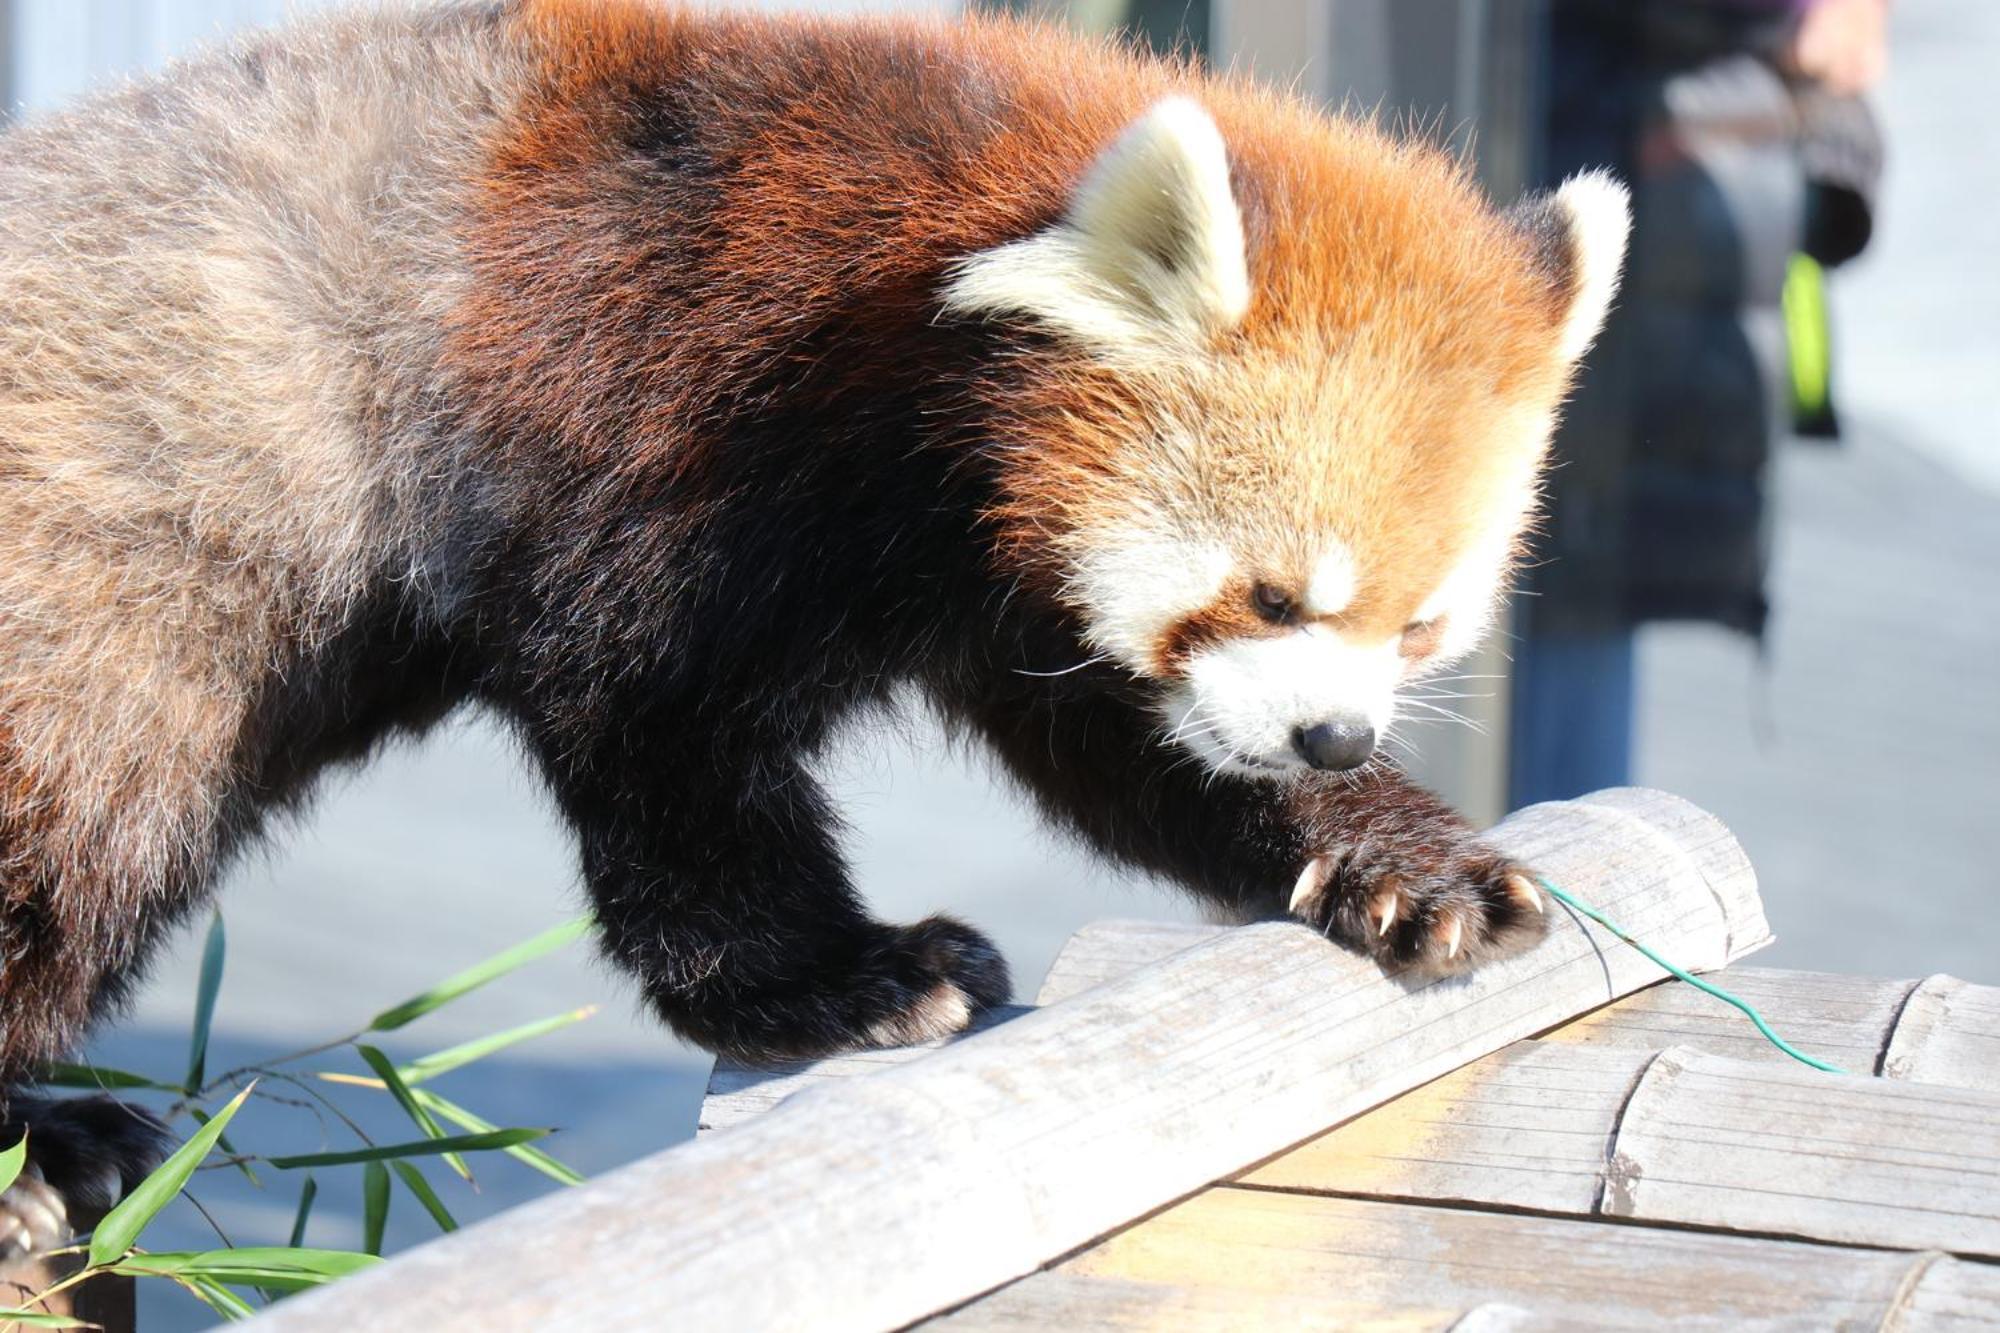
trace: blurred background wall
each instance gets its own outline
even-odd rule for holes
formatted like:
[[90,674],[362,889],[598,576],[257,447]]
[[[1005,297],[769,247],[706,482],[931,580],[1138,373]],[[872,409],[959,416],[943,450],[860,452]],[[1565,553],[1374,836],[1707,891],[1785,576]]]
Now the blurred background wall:
[[[2000,328],[2000,275],[1990,241],[2000,170],[1984,112],[2000,51],[2000,8],[1981,0],[1902,0],[1895,9],[1890,79],[1879,97],[1890,164],[1874,249],[1834,284],[1835,368],[1846,438],[1834,449],[1781,441],[1761,481],[1775,508],[1767,589],[1773,613],[1760,643],[1714,624],[1648,624],[1619,651],[1631,778],[1681,792],[1729,821],[1756,860],[1780,943],[1768,960],[1797,967],[1908,977],[1938,970],[2000,981],[2000,875],[1987,841],[2000,804],[2000,454],[1992,443]],[[292,1048],[335,1033],[443,974],[580,910],[570,848],[504,735],[470,717],[331,783],[312,814],[235,872],[224,894],[231,950],[217,1021],[219,1061]],[[1160,45],[1182,44],[1338,103],[1404,117],[1466,153],[1497,196],[1510,199],[1546,169],[1549,0],[1042,0],[1038,10],[1094,29],[1128,24]],[[1093,864],[1044,832],[976,757],[950,754],[922,721],[857,732],[836,765],[859,876],[880,914],[897,919],[950,909],[997,937],[1027,992],[1070,931],[1101,916],[1189,916],[1174,896]],[[606,1006],[593,1020],[474,1072],[455,1094],[496,1121],[562,1124],[561,1152],[594,1172],[688,1134],[706,1063],[636,1015],[629,988],[581,953],[548,961],[427,1021],[408,1049],[426,1049],[592,1001]],[[270,0],[0,0],[1,89],[27,113],[156,64],[218,32],[307,7]],[[1427,777],[1484,820],[1501,813],[1524,737],[1509,726],[1511,639],[1502,637],[1475,673],[1495,677],[1465,709],[1482,730],[1436,725],[1417,731]],[[158,969],[128,1025],[102,1039],[95,1058],[131,1068],[171,1068],[183,1049],[198,941],[189,937]],[[1588,666],[1552,682],[1535,715],[1544,731],[1596,707],[1603,684]],[[461,1215],[505,1205],[543,1183],[500,1167]],[[237,1189],[227,1215],[264,1232],[290,1202]],[[321,1244],[353,1243],[353,1200],[328,1199]],[[160,1309],[149,1327],[197,1326],[198,1317]],[[178,1241],[202,1243],[191,1219]]]

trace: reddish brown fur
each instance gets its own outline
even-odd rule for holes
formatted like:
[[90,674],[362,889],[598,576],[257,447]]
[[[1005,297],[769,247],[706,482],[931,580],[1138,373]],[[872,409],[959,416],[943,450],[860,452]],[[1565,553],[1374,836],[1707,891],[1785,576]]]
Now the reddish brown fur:
[[[1299,590],[1334,540],[1352,550],[1360,586],[1330,621],[1364,639],[1395,635],[1540,448],[1537,433],[1494,424],[1521,405],[1553,403],[1566,371],[1552,352],[1570,281],[1445,158],[1273,93],[1013,22],[834,21],[687,14],[642,0],[530,0],[446,12],[431,63],[411,27],[323,42],[289,72],[283,43],[182,71],[206,120],[144,88],[121,114],[152,200],[114,169],[47,231],[17,235],[10,262],[47,308],[6,351],[54,386],[7,402],[0,437],[14,458],[5,645],[35,670],[0,684],[0,911],[7,945],[0,1075],[16,1077],[75,1040],[268,810],[300,795],[323,765],[475,698],[516,723],[574,827],[607,943],[670,1022],[710,1044],[765,1055],[910,1034],[1005,994],[1004,968],[977,934],[947,921],[893,929],[860,910],[807,762],[841,719],[908,681],[989,741],[1046,805],[1111,856],[1170,874],[1217,901],[1262,911],[1351,825],[1371,855],[1314,923],[1405,959],[1436,951],[1417,925],[1384,943],[1356,906],[1383,876],[1426,885],[1427,910],[1481,913],[1493,945],[1526,937],[1500,861],[1399,780],[1277,789],[1196,783],[1159,743],[1149,695],[1117,667],[1068,675],[1087,639],[1068,590],[1077,548],[1150,483],[1160,510],[1212,517],[1252,566],[1168,637],[1160,674],[1213,640],[1278,633],[1249,608],[1257,579]],[[1057,223],[1093,162],[1145,109],[1178,92],[1205,106],[1224,136],[1248,240],[1251,304],[1242,323],[1182,363],[1114,368],[1026,321],[948,314],[941,295],[959,263]],[[27,142],[71,188],[97,168],[86,117]],[[90,216],[116,252],[144,219],[156,257],[120,277],[74,241]],[[1184,475],[1147,473],[1145,444],[1181,430],[1205,445]],[[273,116],[245,163],[215,168],[236,108]],[[116,300],[68,300],[72,247]],[[362,87],[367,117],[351,134],[322,111]]]
[[[1223,393],[1268,394],[1256,368],[1293,365],[1314,345],[1427,369],[1423,391],[1367,404],[1339,468],[1346,488],[1323,502],[1364,545],[1359,563],[1394,576],[1368,584],[1343,621],[1359,635],[1393,635],[1457,556],[1516,456],[1468,435],[1467,404],[1554,396],[1565,372],[1550,352],[1566,293],[1538,261],[1535,239],[1500,221],[1454,160],[1317,112],[1279,93],[1010,23],[840,22],[688,14],[632,0],[532,0],[518,20],[542,72],[495,157],[472,251],[485,282],[461,310],[451,356],[482,401],[529,437],[650,477],[704,466],[689,429],[761,376],[813,321],[838,316],[857,381],[885,362],[924,354],[908,341],[953,261],[1049,225],[1096,154],[1144,108],[1171,92],[1195,95],[1226,136],[1249,235],[1253,306],[1221,348]],[[1141,385],[1058,354],[984,405],[1024,442],[997,517],[1001,562],[1058,584],[1047,534],[1095,517],[1132,439],[1156,417]],[[690,242],[664,221],[656,253],[605,200],[634,190],[629,144],[637,109],[667,102],[693,118],[746,124],[753,149],[705,187],[728,224]],[[733,87],[729,51],[760,50],[757,87]],[[1292,563],[1266,576],[1301,584],[1320,550],[1302,542]],[[624,414],[579,410],[606,401],[630,407]],[[1208,403],[1220,420],[1249,403]],[[855,291],[869,294],[866,307],[839,304]],[[670,353],[650,340],[672,327]],[[1254,490],[1259,477],[1224,480]]]

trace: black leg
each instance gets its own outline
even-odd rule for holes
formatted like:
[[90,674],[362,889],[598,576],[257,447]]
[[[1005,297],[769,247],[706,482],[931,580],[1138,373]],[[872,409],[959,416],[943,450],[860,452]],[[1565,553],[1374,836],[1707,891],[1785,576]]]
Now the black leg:
[[580,838],[584,872],[609,953],[639,980],[648,1002],[676,1032],[710,1049],[749,1061],[812,1056],[860,1047],[905,1044],[960,1030],[977,1010],[1007,1001],[1010,990],[1005,964],[983,935],[944,916],[901,927],[870,919],[850,886],[848,872],[831,833],[836,822],[818,785],[800,765],[746,749],[723,761],[714,749],[695,755],[666,743],[650,752],[638,732],[626,728],[611,754],[594,755],[551,735],[536,739],[559,800]]
[[12,1147],[26,1133],[29,1141],[28,1166],[13,1186],[0,1194],[0,1261],[66,1244],[73,1232],[90,1226],[161,1161],[167,1139],[166,1129],[148,1112],[103,1096],[51,1098],[0,1089],[0,1147]]

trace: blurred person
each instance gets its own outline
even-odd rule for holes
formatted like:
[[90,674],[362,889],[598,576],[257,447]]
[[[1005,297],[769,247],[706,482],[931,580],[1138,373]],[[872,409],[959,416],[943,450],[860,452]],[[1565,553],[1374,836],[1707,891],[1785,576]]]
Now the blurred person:
[[[1789,428],[1795,387],[1780,306],[1801,251],[1819,266],[1846,262],[1866,246],[1882,147],[1861,94],[1881,76],[1886,60],[1884,0],[1558,0],[1551,10],[1547,118],[1539,176],[1553,181],[1581,168],[1607,166],[1633,184],[1635,227],[1624,298],[1587,366],[1557,440],[1551,509],[1516,616],[1509,799],[1516,806],[1625,783],[1631,768],[1635,628],[1650,621],[1709,620],[1762,641],[1767,619],[1768,469],[1774,441]],[[1824,399],[1823,304],[1810,307],[1792,312],[1822,336],[1795,340],[1818,358]],[[1811,428],[1832,431],[1831,402],[1821,401]]]

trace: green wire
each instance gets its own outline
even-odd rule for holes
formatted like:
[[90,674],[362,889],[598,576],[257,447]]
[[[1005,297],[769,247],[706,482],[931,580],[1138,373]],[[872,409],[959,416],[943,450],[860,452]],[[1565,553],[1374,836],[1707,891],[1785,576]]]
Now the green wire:
[[1675,977],[1740,1010],[1773,1045],[1796,1061],[1825,1072],[1843,1074],[1847,1071],[1798,1051],[1775,1033],[1763,1017],[1752,1005],[1726,990],[1691,974],[1673,964],[1634,938],[1623,928],[1589,905],[1542,878],[1540,884],[1556,900],[1596,922],[1651,961]]

